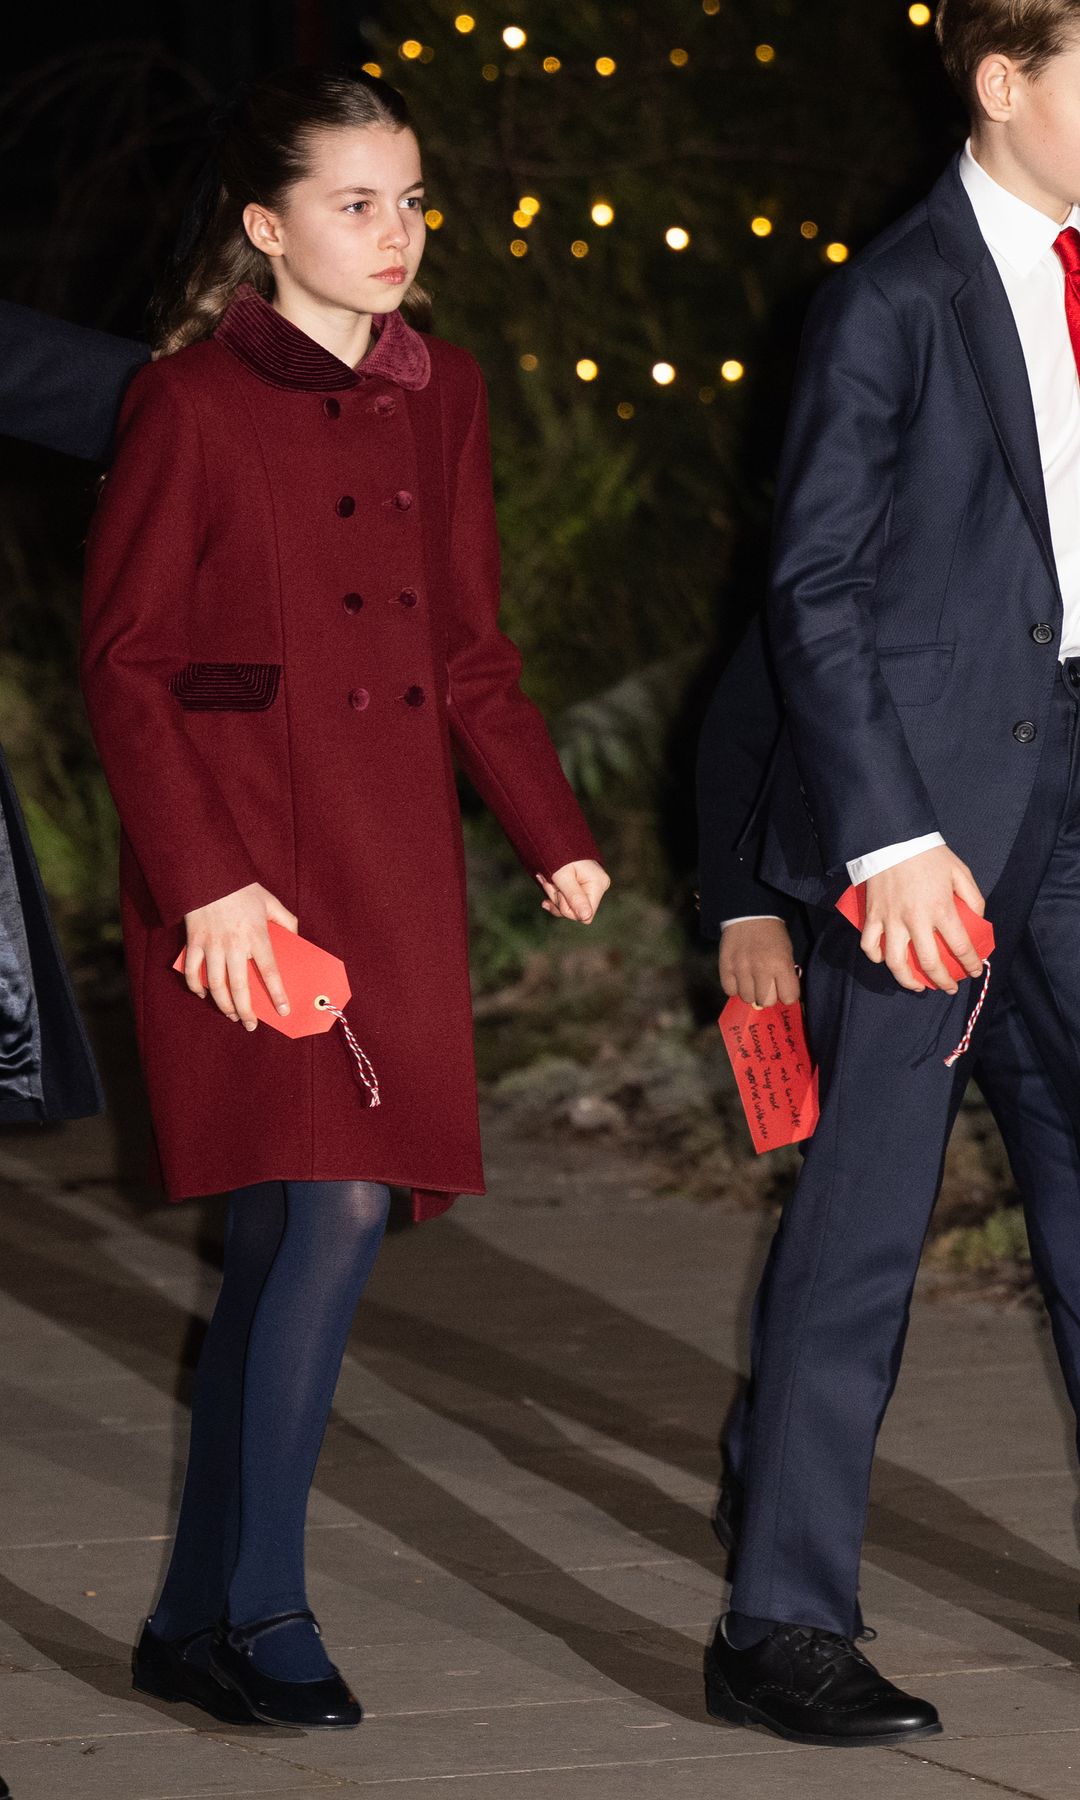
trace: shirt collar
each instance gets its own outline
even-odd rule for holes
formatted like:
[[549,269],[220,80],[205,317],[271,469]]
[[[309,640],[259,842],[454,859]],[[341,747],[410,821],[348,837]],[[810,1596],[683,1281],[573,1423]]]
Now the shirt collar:
[[1074,206],[1064,225],[1058,223],[1002,186],[987,173],[975,159],[969,139],[960,160],[960,175],[983,236],[992,251],[1021,276],[1028,276],[1052,247],[1061,231],[1070,226],[1080,226],[1080,207]]
[[275,387],[322,392],[351,388],[368,378],[381,378],[413,390],[425,387],[430,377],[430,355],[423,335],[410,326],[398,310],[373,317],[371,346],[353,369],[288,321],[248,283],[241,284],[214,332],[215,337],[259,377]]

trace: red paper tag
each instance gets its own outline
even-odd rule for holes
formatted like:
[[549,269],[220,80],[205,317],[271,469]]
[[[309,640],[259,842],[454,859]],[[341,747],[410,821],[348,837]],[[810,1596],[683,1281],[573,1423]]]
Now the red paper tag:
[[812,1135],[819,1121],[818,1076],[809,1055],[801,1006],[778,1004],[758,1010],[735,996],[729,1000],[718,1022],[734,1073],[756,1153],[761,1154],[780,1147],[801,1142]]
[[[268,921],[268,931],[275,958],[292,1010],[285,1016],[278,1014],[253,961],[248,966],[252,1010],[258,1019],[293,1039],[330,1031],[336,1022],[335,1012],[315,1004],[320,999],[341,1010],[352,996],[345,965],[340,959],[274,921]],[[182,973],[186,959],[186,948],[172,966]],[[204,989],[206,984],[205,963],[201,972]]]
[[[955,902],[957,912],[981,961],[985,964],[995,947],[995,934],[990,921],[979,917],[961,897],[957,896]],[[846,889],[836,907],[861,933],[865,926],[866,916],[866,883]],[[944,967],[955,980],[969,979],[968,973],[945,944],[940,933],[935,933]],[[913,972],[928,988],[936,990],[936,985],[922,970],[913,947],[909,944],[908,961]]]

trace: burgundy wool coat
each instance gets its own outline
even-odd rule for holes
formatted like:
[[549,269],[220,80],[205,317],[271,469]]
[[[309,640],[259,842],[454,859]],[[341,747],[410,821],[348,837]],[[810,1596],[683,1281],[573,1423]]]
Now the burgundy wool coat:
[[[121,907],[136,1023],[166,1189],[172,1199],[274,1179],[362,1179],[410,1186],[417,1219],[442,1211],[459,1192],[483,1192],[473,1053],[463,850],[452,752],[498,818],[531,877],[598,854],[539,714],[519,688],[520,656],[498,628],[499,562],[483,377],[470,354],[388,313],[355,370],[316,344],[247,287],[234,300],[213,337],[145,367],[132,381],[88,546],[81,678],[94,735],[122,823]],[[381,1082],[382,1106],[370,1109],[341,1029],[293,1041],[263,1024],[251,1034],[190,993],[171,965],[185,943],[184,913],[258,880],[298,916],[300,932],[345,960],[353,993],[347,1015]]]

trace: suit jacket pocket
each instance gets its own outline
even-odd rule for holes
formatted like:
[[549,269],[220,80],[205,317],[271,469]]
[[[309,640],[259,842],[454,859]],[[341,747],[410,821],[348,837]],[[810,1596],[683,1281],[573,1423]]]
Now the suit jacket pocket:
[[938,642],[928,644],[879,649],[878,654],[883,677],[897,706],[922,706],[931,704],[938,700],[945,687],[951,671],[955,648],[955,642]]
[[255,711],[268,709],[276,698],[282,674],[281,664],[191,662],[171,677],[168,688],[186,711]]

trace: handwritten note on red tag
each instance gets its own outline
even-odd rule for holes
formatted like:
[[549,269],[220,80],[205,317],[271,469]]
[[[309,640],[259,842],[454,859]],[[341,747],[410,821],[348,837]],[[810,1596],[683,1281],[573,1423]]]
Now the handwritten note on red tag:
[[[249,984],[252,1009],[258,1019],[292,1039],[330,1031],[336,1022],[335,1012],[315,1003],[320,999],[333,1008],[343,1009],[352,995],[344,963],[327,951],[270,920],[268,932],[280,975],[292,1008],[288,1015],[279,1016],[253,961],[248,964]],[[186,957],[185,949],[172,966],[183,973]],[[204,963],[202,974],[203,987],[207,986]]]
[[805,1140],[812,1135],[819,1121],[818,1077],[809,1055],[801,1006],[778,1004],[758,1010],[736,997],[729,1000],[718,1021],[757,1154]]
[[[964,900],[957,895],[955,902],[957,912],[967,931],[973,947],[983,963],[987,962],[995,946],[995,934],[990,921],[976,915]],[[866,883],[846,889],[837,904],[837,908],[861,933],[865,926],[866,914]],[[955,981],[970,979],[968,972],[947,947],[939,933],[935,933],[943,964]],[[908,960],[913,973],[930,989],[937,988],[921,968],[913,947],[909,944]]]

